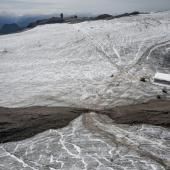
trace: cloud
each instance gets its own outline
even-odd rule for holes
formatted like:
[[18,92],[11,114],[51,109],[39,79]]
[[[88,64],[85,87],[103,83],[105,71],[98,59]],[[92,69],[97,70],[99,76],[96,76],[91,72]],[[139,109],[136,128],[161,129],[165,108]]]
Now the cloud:
[[135,11],[133,10],[148,11],[169,10],[170,8],[170,0],[0,0],[0,10],[1,12],[5,12],[14,13],[18,15],[31,14],[43,14],[58,13],[62,12],[67,13],[98,13],[112,13],[112,14],[124,12]]

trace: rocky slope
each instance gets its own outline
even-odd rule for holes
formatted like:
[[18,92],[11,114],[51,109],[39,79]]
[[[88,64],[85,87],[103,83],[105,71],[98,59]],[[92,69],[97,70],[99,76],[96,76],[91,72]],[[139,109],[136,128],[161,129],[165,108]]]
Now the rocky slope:
[[[6,108],[0,107],[0,143],[2,143],[22,140],[35,135],[49,129],[57,129],[62,128],[68,125],[73,120],[86,113],[87,114],[93,111],[86,109],[81,109],[65,107],[38,107],[16,108]],[[141,104],[116,107],[112,109],[106,110],[93,110],[95,113],[105,115],[112,119],[115,123],[120,124],[129,124],[133,125],[142,124],[148,124],[157,125],[165,127],[170,127],[170,101],[164,100],[154,100],[149,102]]]

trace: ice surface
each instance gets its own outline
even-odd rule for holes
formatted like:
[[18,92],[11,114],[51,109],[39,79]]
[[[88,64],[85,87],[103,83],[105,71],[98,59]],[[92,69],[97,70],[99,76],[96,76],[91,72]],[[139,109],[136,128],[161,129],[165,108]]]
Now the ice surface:
[[[40,26],[24,32],[16,34],[0,36],[0,106],[15,107],[39,105],[56,106],[70,106],[96,108],[112,107],[116,105],[130,104],[154,98],[160,91],[160,87],[152,84],[151,81],[144,83],[139,81],[142,76],[148,76],[149,80],[153,78],[157,69],[164,66],[160,65],[158,60],[169,53],[170,41],[170,12],[164,12],[164,13],[141,15],[133,17],[128,17],[107,21],[101,21],[85,22],[77,24],[59,24]],[[156,49],[166,49],[155,55]]]
[[13,169],[20,170],[54,170],[58,169],[63,170],[129,170],[127,169],[136,170],[167,170],[170,166],[170,132],[166,129],[158,126],[142,125],[138,126],[120,125],[114,124],[108,117],[96,115],[94,112],[89,114],[86,114],[78,118],[65,128],[57,130],[49,130],[34,137],[20,142],[10,143],[0,145],[0,170],[9,170]]

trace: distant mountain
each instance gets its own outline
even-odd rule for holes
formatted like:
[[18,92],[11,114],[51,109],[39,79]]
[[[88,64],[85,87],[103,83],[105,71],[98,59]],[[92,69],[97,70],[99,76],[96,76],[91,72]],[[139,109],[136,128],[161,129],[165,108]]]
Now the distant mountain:
[[17,20],[18,21],[14,23],[16,23],[21,27],[26,27],[31,23],[38,21],[36,20],[41,20],[46,19],[51,17],[53,16],[43,15],[34,15],[32,16],[23,16],[18,18]]
[[19,26],[22,27],[26,27],[29,23],[34,22],[38,20],[45,19],[52,17],[52,15],[28,15],[20,16],[6,15],[0,14],[0,27],[4,25],[5,24],[10,24],[15,23]]
[[69,17],[65,17],[67,18],[62,19],[58,17],[53,17],[46,19],[38,20],[29,24],[27,27],[28,28],[33,28],[39,25],[51,24],[58,23],[75,23],[87,21],[94,20],[110,19],[125,17],[128,16],[132,16],[140,14],[141,13],[136,11],[131,13],[126,13],[114,16],[107,14],[103,14],[96,17],[80,17],[80,18],[77,16]]
[[64,21],[64,20],[58,17],[52,17],[48,19],[46,19],[38,20],[29,24],[27,27],[28,28],[33,28],[39,25],[51,24],[58,23],[63,23]]
[[[24,16],[20,18],[13,18],[13,22],[15,22],[16,23],[12,23],[12,18],[6,18],[0,17],[0,35],[5,34],[15,33],[22,30],[26,29],[30,29],[35,27],[39,25],[51,24],[60,23],[78,23],[86,21],[101,20],[106,20],[118,18],[137,15],[142,13],[138,12],[133,12],[131,13],[126,13],[118,15],[112,16],[114,15],[105,14],[99,15],[95,17],[79,17],[75,15],[76,16],[68,16],[63,19],[59,17],[41,16]],[[5,22],[9,22],[8,24]],[[50,18],[47,18],[48,17]]]
[[0,32],[0,34],[8,34],[17,32],[21,30],[21,28],[15,23],[11,24],[5,24],[1,27]]
[[17,19],[16,16],[6,15],[4,15],[0,14],[0,27],[1,27],[6,24],[8,24],[17,23]]

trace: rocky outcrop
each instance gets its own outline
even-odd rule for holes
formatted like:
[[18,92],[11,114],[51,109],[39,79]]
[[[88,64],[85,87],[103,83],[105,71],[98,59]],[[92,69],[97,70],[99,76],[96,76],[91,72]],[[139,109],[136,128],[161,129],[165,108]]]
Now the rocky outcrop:
[[141,13],[137,11],[133,11],[135,12],[121,14],[119,15],[115,15],[115,16],[107,14],[103,14],[96,17],[95,20],[97,20],[108,19],[106,20],[112,19],[124,17],[133,16],[141,14]]
[[88,112],[88,110],[86,109],[67,108],[57,107],[39,107],[19,108],[2,108],[1,106],[0,111],[0,143],[18,140],[22,140],[49,129],[56,129],[64,127],[68,125],[71,121],[79,116],[83,113]]
[[38,20],[35,22],[30,23],[27,27],[28,28],[33,28],[39,25],[51,24],[60,23],[77,23],[87,21],[100,20],[107,19],[111,19],[124,17],[138,15],[141,13],[139,12],[134,12],[130,13],[126,13],[119,15],[111,16],[113,15],[107,14],[103,14],[96,17],[81,17],[75,16],[71,17],[67,17],[63,19],[58,17],[54,17],[47,19]]
[[147,124],[158,125],[168,127],[170,127],[170,100],[152,100],[150,101],[145,103],[133,105],[126,106],[122,106],[116,107],[107,111],[105,111],[103,112],[107,115],[117,123],[124,124]]
[[[0,108],[0,142],[6,142],[25,139],[43,131],[50,129],[56,129],[61,128],[66,126],[74,119],[85,113],[91,112],[94,110],[82,109],[73,108],[55,107],[30,107],[28,108]],[[170,100],[154,100],[146,103],[136,105],[122,106],[114,108],[115,109],[95,111],[96,113],[106,115],[110,117],[115,123],[126,124],[132,124],[130,125],[139,124],[147,124],[158,125],[168,127],[170,126]]]
[[108,14],[103,14],[98,16],[94,19],[98,20],[105,19],[109,19],[113,18],[113,16]]

